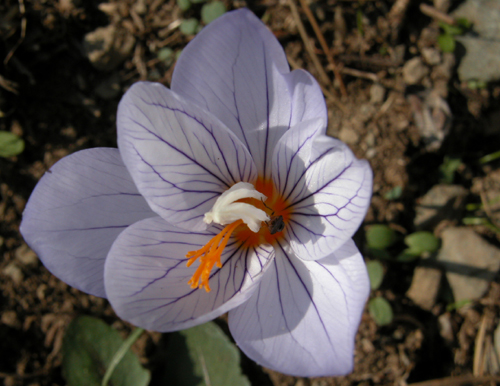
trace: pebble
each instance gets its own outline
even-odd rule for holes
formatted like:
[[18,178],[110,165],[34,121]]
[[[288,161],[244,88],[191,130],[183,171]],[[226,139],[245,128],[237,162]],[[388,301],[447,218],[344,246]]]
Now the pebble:
[[380,103],[384,101],[386,91],[384,87],[377,83],[375,83],[371,86],[370,91],[370,102],[375,104]]
[[355,143],[356,145],[359,140],[359,135],[351,128],[352,127],[344,126],[340,131],[338,136],[340,140],[344,142],[349,145],[354,145]]
[[16,284],[20,284],[24,278],[21,270],[15,263],[11,262],[2,270],[2,273],[6,276],[10,278]]
[[467,81],[471,80],[487,82],[500,80],[500,55],[497,54],[500,52],[500,41],[492,41],[480,38],[466,36],[456,37],[456,40],[465,47],[466,54],[462,59],[457,70],[459,77],[461,81]]
[[459,302],[465,300],[474,300],[478,299],[484,295],[488,288],[490,283],[494,279],[500,268],[500,250],[487,242],[475,232],[472,228],[462,227],[451,227],[445,229],[442,234],[442,246],[437,257],[438,262],[444,267],[447,279],[453,292],[455,302]]
[[465,49],[465,54],[462,59],[457,70],[459,77],[461,81],[467,81],[471,80],[488,82],[498,80],[500,80],[500,46],[500,2],[489,0],[468,0],[461,3],[451,15],[456,18],[466,18],[472,25],[472,32],[465,36],[457,36],[456,39]]
[[409,85],[414,85],[419,83],[429,72],[429,68],[425,65],[420,57],[415,57],[406,62],[402,70],[404,82]]
[[439,269],[428,267],[417,266],[414,271],[411,285],[406,294],[415,304],[425,310],[430,311],[436,302],[440,286],[442,274]]
[[435,48],[431,47],[424,47],[426,48],[422,48],[421,53],[423,58],[427,64],[434,66],[440,63],[441,61],[441,55],[439,50]]
[[37,264],[38,260],[38,258],[35,252],[29,248],[26,244],[24,244],[15,250],[15,257],[17,261],[26,266],[32,266]]

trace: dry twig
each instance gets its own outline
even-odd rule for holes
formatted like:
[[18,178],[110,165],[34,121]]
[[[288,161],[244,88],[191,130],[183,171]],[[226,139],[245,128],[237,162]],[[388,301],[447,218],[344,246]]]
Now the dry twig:
[[454,25],[456,24],[456,20],[452,17],[440,11],[434,7],[426,4],[421,3],[423,4],[420,4],[420,11],[424,14],[432,18],[450,25]]
[[347,97],[347,92],[340,72],[339,67],[336,63],[323,35],[316,21],[316,20],[307,3],[306,0],[299,0],[306,15],[311,25],[322,48],[331,66],[334,73],[335,78],[338,83],[343,97]]
[[288,0],[292,15],[295,20],[298,29],[305,46],[306,50],[311,58],[312,61],[315,67],[318,72],[320,79],[323,84],[328,85],[331,83],[329,78],[320,62],[310,41],[304,26],[300,18],[297,7],[294,0]]
[[7,55],[4,60],[4,65],[8,65],[7,64],[17,49],[22,43],[24,40],[26,35],[26,31],[27,21],[25,14],[25,9],[24,0],[18,0],[19,2],[19,10],[22,17],[21,20],[21,34],[18,40],[14,46]]

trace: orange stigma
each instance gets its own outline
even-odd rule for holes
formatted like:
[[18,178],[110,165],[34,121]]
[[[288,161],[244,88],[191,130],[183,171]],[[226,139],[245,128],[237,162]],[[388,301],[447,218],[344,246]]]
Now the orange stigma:
[[228,242],[231,235],[235,229],[243,223],[243,220],[238,220],[223,228],[221,232],[210,240],[204,247],[196,251],[190,251],[185,255],[189,259],[186,266],[190,267],[200,256],[200,264],[191,278],[188,283],[193,289],[197,287],[201,289],[203,286],[207,292],[210,292],[209,281],[210,273],[214,265],[221,269],[222,266],[220,258],[222,253]]

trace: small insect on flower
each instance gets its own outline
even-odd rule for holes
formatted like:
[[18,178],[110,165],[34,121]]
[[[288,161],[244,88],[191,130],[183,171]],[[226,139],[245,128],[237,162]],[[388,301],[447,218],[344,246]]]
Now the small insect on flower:
[[272,214],[270,220],[266,223],[269,229],[270,234],[273,235],[280,232],[284,229],[285,225],[284,220],[282,215],[273,216]]

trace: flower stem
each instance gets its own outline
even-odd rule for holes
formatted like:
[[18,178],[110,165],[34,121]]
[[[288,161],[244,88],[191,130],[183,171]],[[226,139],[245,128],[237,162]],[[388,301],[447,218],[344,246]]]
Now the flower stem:
[[116,352],[111,360],[102,380],[101,386],[107,386],[108,382],[112,375],[114,370],[123,358],[127,352],[133,344],[140,336],[145,330],[141,328],[136,328],[122,344]]

